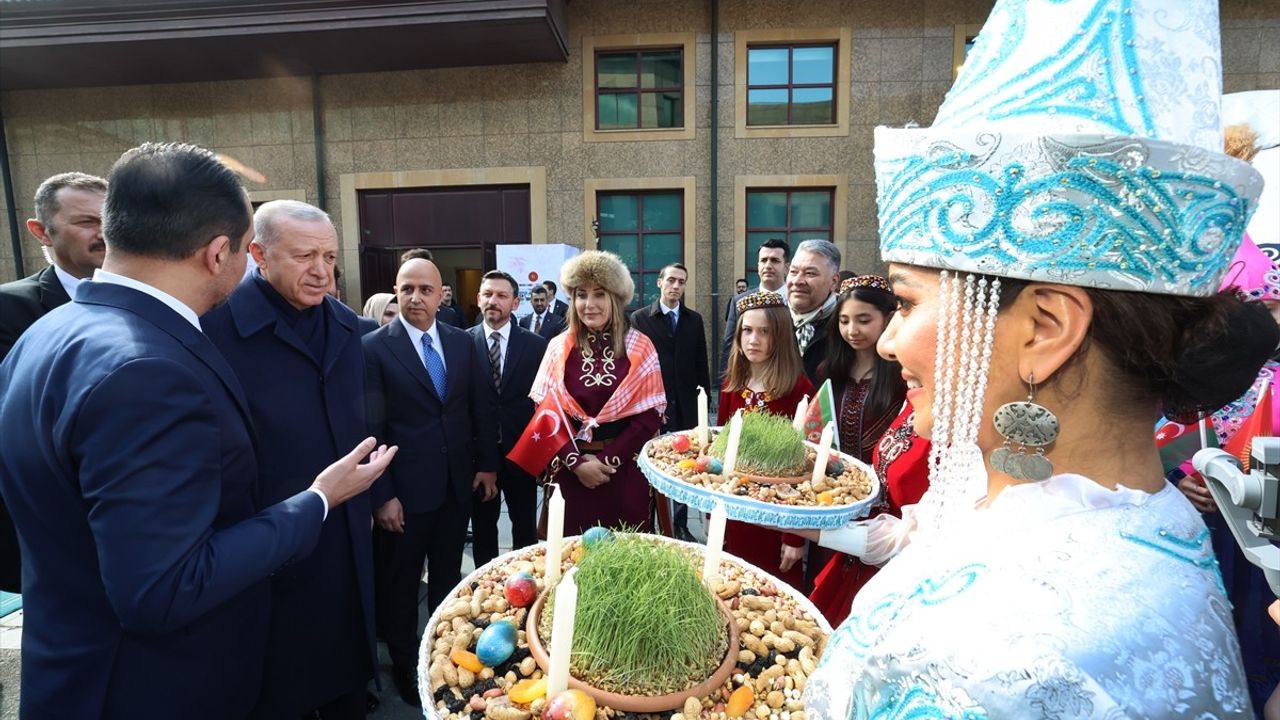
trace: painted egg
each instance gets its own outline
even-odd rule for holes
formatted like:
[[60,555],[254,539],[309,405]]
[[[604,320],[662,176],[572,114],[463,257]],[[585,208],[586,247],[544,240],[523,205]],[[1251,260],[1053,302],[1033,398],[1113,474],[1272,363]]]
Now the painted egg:
[[601,543],[606,542],[612,539],[613,533],[607,528],[596,526],[585,531],[582,536],[583,545],[589,550],[595,547]]
[[710,457],[705,455],[700,455],[695,461],[695,469],[697,472],[704,473],[708,471],[710,463]]
[[845,468],[842,460],[838,457],[832,456],[829,460],[826,469],[826,475],[833,477],[837,477],[843,473]]
[[509,604],[515,607],[527,607],[533,602],[537,594],[537,587],[535,579],[528,572],[517,572],[508,578],[504,586],[504,595]]
[[507,660],[515,650],[517,635],[517,628],[511,621],[501,620],[492,623],[481,633],[476,645],[476,655],[483,664],[490,667],[496,666]]
[[571,689],[561,692],[548,701],[542,712],[542,720],[593,720],[596,712],[596,703],[591,696],[580,690]]
[[677,467],[681,469],[686,469],[691,470],[696,468],[696,461],[692,459],[682,459],[677,463]]
[[673,449],[677,452],[683,453],[688,451],[691,446],[691,439],[686,435],[682,434],[678,434],[673,437],[671,444]]
[[718,475],[723,473],[723,462],[717,458],[711,458],[708,467],[708,472]]

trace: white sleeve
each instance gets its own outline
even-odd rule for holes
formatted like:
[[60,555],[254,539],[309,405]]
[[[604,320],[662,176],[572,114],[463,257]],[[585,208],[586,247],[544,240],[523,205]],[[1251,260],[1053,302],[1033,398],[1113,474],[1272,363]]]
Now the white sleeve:
[[866,520],[854,521],[841,528],[821,531],[818,543],[822,546],[859,557],[864,563],[877,566],[882,565],[897,554],[909,544],[911,534],[917,527],[914,504],[903,508],[902,518],[889,514],[881,514]]

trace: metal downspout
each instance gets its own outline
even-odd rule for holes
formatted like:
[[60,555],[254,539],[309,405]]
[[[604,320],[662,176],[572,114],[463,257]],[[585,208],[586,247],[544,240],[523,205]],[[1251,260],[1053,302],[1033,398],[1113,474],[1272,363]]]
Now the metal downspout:
[[315,176],[317,195],[315,203],[316,207],[327,211],[326,204],[324,140],[324,133],[320,76],[313,73],[312,78],[313,121],[313,131]]
[[[722,311],[720,306],[719,279],[718,204],[718,153],[719,147],[718,136],[719,126],[718,117],[719,75],[718,71],[719,41],[719,29],[718,0],[709,0],[711,17],[710,44],[711,49],[710,84],[710,132],[709,151],[710,173],[709,177],[710,211],[711,307],[709,312],[711,323],[710,337],[713,379],[720,377],[720,366],[723,360],[719,357],[722,344],[720,326]],[[708,396],[712,395],[719,388],[708,388]]]
[[3,182],[12,250],[16,275],[15,280],[26,276],[23,259],[21,238],[17,216],[17,209],[13,189],[13,185],[7,145],[6,130],[2,108],[0,108],[0,178]]

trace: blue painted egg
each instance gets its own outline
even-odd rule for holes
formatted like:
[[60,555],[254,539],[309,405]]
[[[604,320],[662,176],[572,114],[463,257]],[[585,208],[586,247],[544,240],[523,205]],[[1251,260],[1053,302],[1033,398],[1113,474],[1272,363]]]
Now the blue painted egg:
[[595,526],[585,531],[582,536],[582,542],[587,549],[591,549],[601,543],[606,542],[612,539],[612,533],[609,529],[599,526]]
[[476,645],[476,655],[483,664],[490,667],[496,666],[507,660],[514,653],[517,637],[517,630],[515,625],[506,619],[491,623],[481,634]]
[[843,461],[839,457],[833,456],[829,459],[826,470],[827,476],[837,477],[844,472],[845,468]]
[[711,458],[708,465],[708,471],[712,474],[718,475],[723,473],[723,461],[717,458]]

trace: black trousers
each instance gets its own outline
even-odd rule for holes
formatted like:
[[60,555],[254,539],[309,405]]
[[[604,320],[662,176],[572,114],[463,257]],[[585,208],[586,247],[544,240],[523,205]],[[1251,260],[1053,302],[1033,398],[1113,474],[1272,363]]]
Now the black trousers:
[[538,542],[536,524],[536,502],[537,492],[534,478],[505,458],[498,473],[499,497],[484,503],[480,493],[473,494],[471,523],[473,539],[472,543],[475,566],[480,567],[499,555],[498,524],[501,502],[505,499],[512,528],[512,548],[516,549],[530,546]]
[[464,506],[450,494],[438,509],[421,513],[405,513],[404,533],[391,533],[375,528],[375,550],[377,571],[376,604],[379,633],[385,641],[395,670],[402,672],[416,672],[419,642],[418,625],[418,598],[424,562],[428,573],[428,614],[436,608],[461,579],[461,564],[471,503]]

